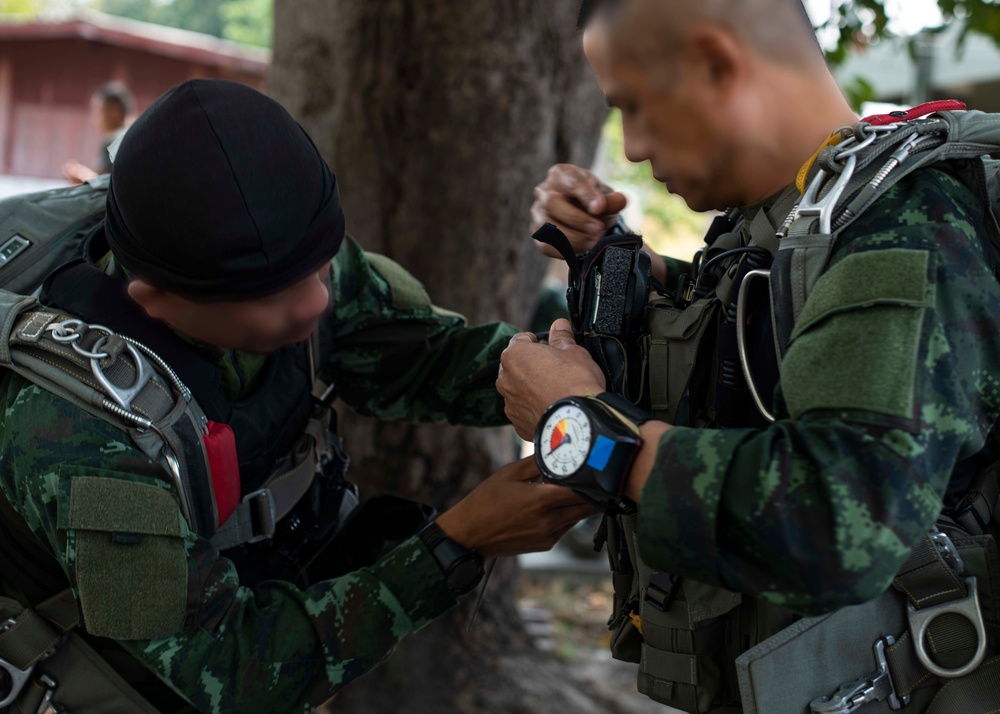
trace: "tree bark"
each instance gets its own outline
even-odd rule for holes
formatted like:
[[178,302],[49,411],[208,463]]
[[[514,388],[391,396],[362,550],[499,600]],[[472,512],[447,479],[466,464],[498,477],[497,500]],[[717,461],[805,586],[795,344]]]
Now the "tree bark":
[[[274,62],[268,87],[311,135],[338,177],[350,232],[367,248],[395,259],[420,279],[438,305],[463,312],[473,324],[497,319],[527,326],[545,266],[528,234],[532,188],[555,162],[590,165],[606,110],[585,62],[574,27],[580,0],[282,0],[275,4]],[[551,711],[556,696],[579,707],[579,695],[562,686],[550,662],[528,667],[510,653],[531,653],[514,608],[515,564],[506,561],[497,568],[486,604],[471,634],[464,632],[470,601],[405,644],[385,668],[350,688],[336,704],[337,711],[448,712]],[[344,437],[355,464],[353,473],[367,491],[388,490],[446,507],[516,454],[513,431],[377,423],[352,415],[342,420]],[[490,686],[473,685],[488,671]]]

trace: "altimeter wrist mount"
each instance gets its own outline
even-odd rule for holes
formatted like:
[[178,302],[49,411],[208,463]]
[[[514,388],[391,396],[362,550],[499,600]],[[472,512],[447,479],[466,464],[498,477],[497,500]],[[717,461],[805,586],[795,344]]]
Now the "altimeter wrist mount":
[[607,392],[597,396],[569,397],[555,401],[543,414],[534,436],[535,459],[545,482],[568,487],[586,501],[605,511],[616,512],[630,506],[623,497],[626,478],[642,443],[638,427],[652,417],[621,397]]

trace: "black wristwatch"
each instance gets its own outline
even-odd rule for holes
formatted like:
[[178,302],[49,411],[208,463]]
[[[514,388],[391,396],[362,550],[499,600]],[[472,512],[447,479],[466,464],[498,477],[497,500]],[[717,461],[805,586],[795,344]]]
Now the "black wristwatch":
[[484,559],[478,552],[463,547],[450,538],[435,522],[431,521],[416,534],[423,542],[445,575],[449,587],[455,595],[463,595],[475,589],[482,579],[484,572]]
[[638,426],[653,418],[623,398],[609,392],[595,396],[566,398],[556,401],[544,413],[536,430],[534,441],[536,462],[546,482],[568,487],[593,505],[608,511],[622,510],[625,479],[642,444]]

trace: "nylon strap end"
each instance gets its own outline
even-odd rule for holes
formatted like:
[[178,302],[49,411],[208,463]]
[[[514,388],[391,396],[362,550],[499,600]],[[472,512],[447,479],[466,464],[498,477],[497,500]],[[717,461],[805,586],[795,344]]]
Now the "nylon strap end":
[[579,284],[581,269],[579,259],[566,235],[557,227],[550,223],[546,223],[531,236],[538,242],[549,245],[556,249],[568,265],[570,272],[571,284]]

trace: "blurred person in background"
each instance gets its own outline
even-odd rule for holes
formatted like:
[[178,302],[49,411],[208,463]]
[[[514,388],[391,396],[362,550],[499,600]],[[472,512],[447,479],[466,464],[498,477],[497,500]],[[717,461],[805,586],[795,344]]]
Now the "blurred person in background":
[[109,173],[112,165],[108,149],[127,129],[135,108],[134,96],[123,82],[111,81],[104,84],[95,91],[90,100],[91,121],[101,135],[101,144],[93,169],[74,160],[67,161],[62,168],[64,176],[75,184],[80,184],[97,176]]

